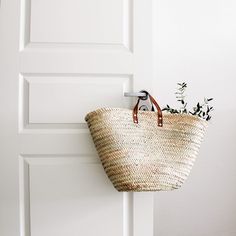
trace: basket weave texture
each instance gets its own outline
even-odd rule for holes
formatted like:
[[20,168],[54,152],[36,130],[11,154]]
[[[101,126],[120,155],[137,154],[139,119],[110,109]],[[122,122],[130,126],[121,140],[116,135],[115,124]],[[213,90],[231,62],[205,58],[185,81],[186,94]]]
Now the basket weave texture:
[[101,108],[86,115],[85,119],[87,123],[99,156],[105,171],[115,188],[119,191],[152,191],[171,190],[179,188],[187,178],[193,165],[199,150],[207,125],[206,121],[196,116],[185,114],[175,114],[163,113],[163,127],[158,127],[156,112],[148,111],[139,111],[139,124],[134,124],[132,117],[132,110],[119,108]]

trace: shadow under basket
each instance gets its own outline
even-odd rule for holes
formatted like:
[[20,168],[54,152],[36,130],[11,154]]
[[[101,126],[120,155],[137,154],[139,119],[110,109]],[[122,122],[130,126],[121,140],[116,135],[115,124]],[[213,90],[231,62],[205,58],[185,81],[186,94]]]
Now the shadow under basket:
[[133,111],[128,109],[116,108],[101,108],[86,115],[85,119],[87,123],[99,156],[105,171],[115,188],[119,191],[165,191],[179,188],[187,178],[191,170],[198,153],[208,122],[196,116],[186,114],[177,114],[163,113],[162,117],[163,121],[162,128],[157,124],[157,113],[152,111],[139,111],[139,123],[133,123]]

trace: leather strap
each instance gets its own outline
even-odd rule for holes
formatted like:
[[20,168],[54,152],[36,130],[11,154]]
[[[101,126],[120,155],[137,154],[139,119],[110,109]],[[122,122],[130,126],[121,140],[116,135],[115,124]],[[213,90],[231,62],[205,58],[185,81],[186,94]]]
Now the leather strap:
[[133,109],[133,121],[134,123],[138,123],[138,119],[137,115],[138,111],[138,107],[140,100],[140,98],[138,98],[138,100],[134,108]]
[[[154,105],[156,107],[157,113],[157,123],[159,127],[162,127],[163,125],[163,120],[162,111],[160,107],[154,98],[147,92],[149,98],[153,106]],[[140,100],[140,98],[138,98],[138,100],[134,108],[133,109],[133,122],[137,124],[138,122],[138,107]]]
[[158,116],[157,118],[158,126],[161,127],[163,126],[163,120],[162,111],[160,107],[154,98],[149,94],[149,97],[153,105],[156,107]]

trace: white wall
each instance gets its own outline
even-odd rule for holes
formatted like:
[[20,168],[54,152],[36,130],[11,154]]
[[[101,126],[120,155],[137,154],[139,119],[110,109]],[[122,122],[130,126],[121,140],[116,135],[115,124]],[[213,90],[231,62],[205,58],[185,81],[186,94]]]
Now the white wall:
[[235,104],[236,100],[236,0],[200,0],[196,1],[182,0],[157,0],[156,5],[156,33],[155,37],[157,58],[156,59],[157,71],[155,85],[155,96],[163,107],[166,103],[175,104],[175,98],[174,93],[177,82],[187,81],[188,85],[188,99],[190,104],[194,104],[205,96],[214,97],[214,103],[215,111],[199,155],[191,174],[185,184],[181,189],[171,192],[155,193],[155,236],[236,236],[236,230],[236,108]]

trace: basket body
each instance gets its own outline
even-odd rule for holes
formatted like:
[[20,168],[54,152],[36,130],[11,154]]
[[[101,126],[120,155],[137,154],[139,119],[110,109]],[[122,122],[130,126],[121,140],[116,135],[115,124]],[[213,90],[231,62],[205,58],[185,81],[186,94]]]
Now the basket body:
[[132,117],[132,110],[117,108],[102,108],[90,113],[85,117],[98,153],[105,171],[115,188],[119,191],[156,191],[177,189],[181,186],[188,176],[196,158],[207,125],[206,121],[193,115],[183,114],[184,115],[163,113],[163,127],[158,127],[156,113],[149,111],[139,111],[139,124],[134,124]]

